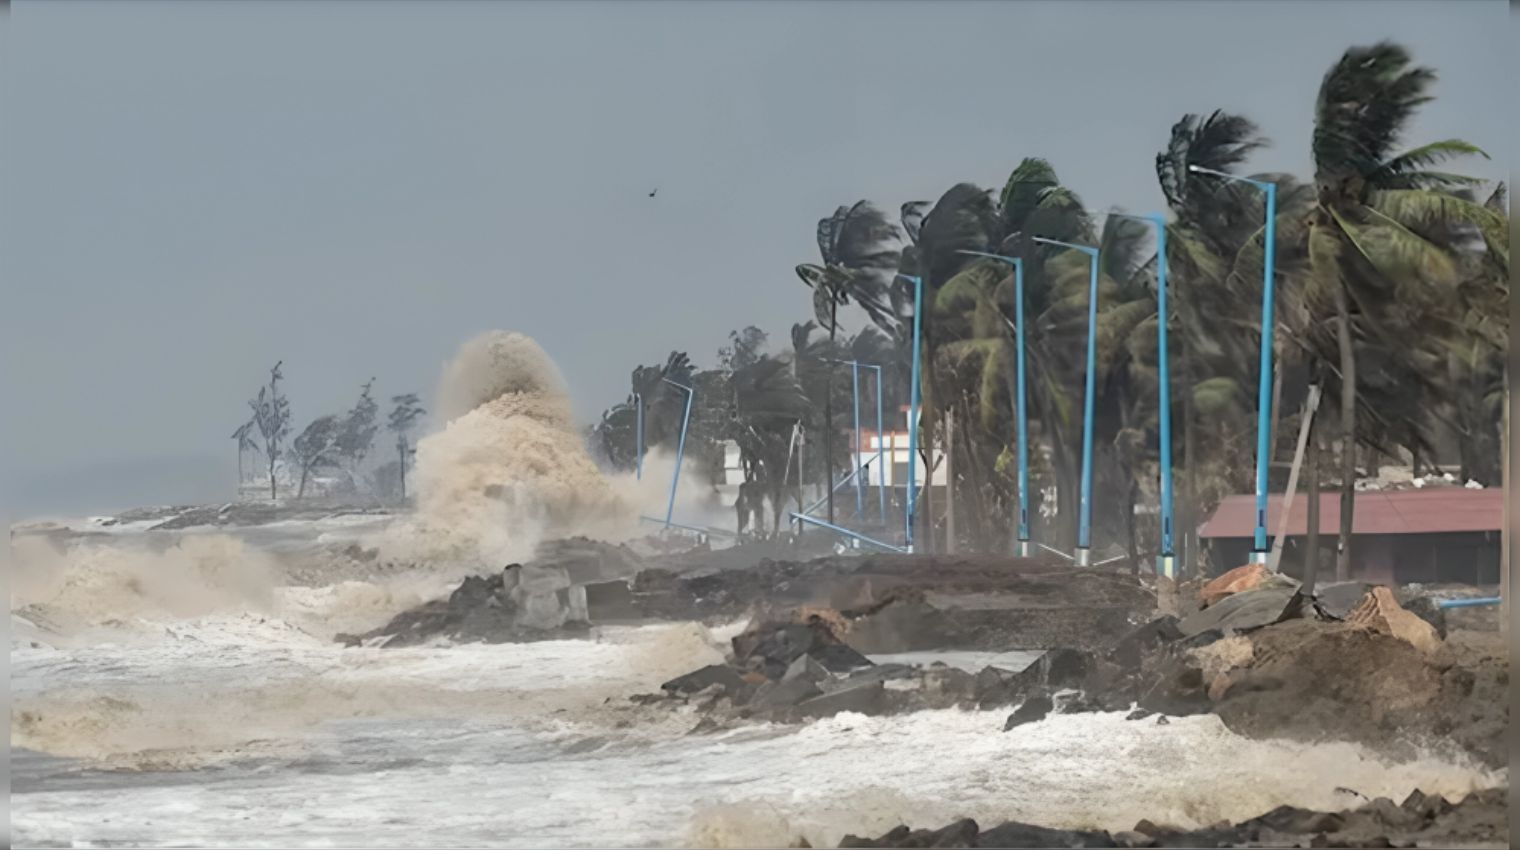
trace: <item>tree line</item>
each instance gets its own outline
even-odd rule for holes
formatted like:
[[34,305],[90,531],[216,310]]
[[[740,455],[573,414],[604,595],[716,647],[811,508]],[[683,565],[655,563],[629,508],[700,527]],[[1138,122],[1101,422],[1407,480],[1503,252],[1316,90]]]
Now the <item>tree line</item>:
[[[1100,247],[1094,537],[1125,546],[1133,562],[1156,545],[1155,523],[1136,522],[1136,508],[1154,503],[1158,467],[1157,255],[1149,224],[1089,209],[1047,159],[1030,156],[996,189],[958,183],[934,201],[909,201],[894,219],[868,200],[842,207],[817,223],[818,258],[795,269],[813,294],[814,318],[793,327],[789,347],[766,353],[767,336],[755,327],[733,332],[714,369],[697,370],[683,351],[633,372],[631,388],[647,405],[646,445],[674,445],[685,395],[660,379],[698,386],[689,446],[711,463],[719,439],[738,442],[742,459],[741,525],[750,501],[770,500],[778,529],[782,501],[801,503],[800,483],[827,480],[850,465],[834,445],[851,424],[849,381],[838,379],[838,359],[881,363],[888,410],[907,402],[913,293],[901,273],[924,282],[921,443],[923,463],[943,454],[949,482],[938,505],[931,490],[923,493],[917,537],[929,551],[1007,550],[1015,514],[1013,276],[1008,265],[963,253],[978,250],[1023,258],[1033,505],[1037,539],[1066,541],[1075,532],[1089,262],[1082,253],[1033,241],[1034,236]],[[1456,138],[1407,145],[1406,132],[1437,78],[1396,43],[1351,47],[1325,74],[1316,100],[1310,179],[1279,173],[1242,175],[1277,185],[1272,458],[1291,456],[1312,387],[1332,400],[1312,418],[1310,486],[1341,489],[1336,574],[1349,576],[1354,483],[1383,458],[1399,458],[1420,473],[1454,450],[1462,479],[1498,485],[1508,326],[1508,203],[1506,188],[1453,170],[1448,163],[1487,155],[1475,144]],[[1166,202],[1170,348],[1181,534],[1185,552],[1198,553],[1196,528],[1223,496],[1252,490],[1265,228],[1264,198],[1254,188],[1193,171],[1192,166],[1235,174],[1270,140],[1249,117],[1217,110],[1181,116],[1155,156],[1155,174]],[[616,467],[633,465],[635,395],[631,395],[592,429],[595,443]],[[805,468],[790,434],[798,427],[821,437],[824,451]],[[841,333],[841,306],[867,322],[854,336]],[[1274,463],[1272,487],[1281,493],[1287,471]],[[1319,470],[1320,452],[1334,456],[1330,470]]]
[[376,465],[368,463],[379,429],[379,403],[372,397],[373,377],[361,385],[359,398],[346,412],[318,415],[291,439],[294,420],[287,397],[281,386],[283,360],[271,367],[268,380],[248,403],[252,415],[231,434],[237,444],[240,487],[248,479],[244,460],[250,456],[261,457],[267,476],[270,500],[278,499],[280,470],[285,470],[296,499],[304,498],[311,478],[330,472],[342,473],[352,491],[406,499],[405,475],[416,449],[411,447],[410,434],[424,412],[416,394],[393,395],[385,426],[395,437],[396,460]]

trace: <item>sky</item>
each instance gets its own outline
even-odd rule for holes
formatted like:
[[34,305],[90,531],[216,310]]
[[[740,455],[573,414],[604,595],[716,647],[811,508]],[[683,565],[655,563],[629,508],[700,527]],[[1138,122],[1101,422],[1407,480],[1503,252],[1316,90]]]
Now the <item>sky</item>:
[[1091,208],[1159,209],[1153,158],[1182,114],[1221,108],[1253,118],[1275,142],[1249,168],[1310,174],[1309,142],[1318,82],[1347,47],[1392,37],[1440,74],[1436,100],[1423,109],[1409,143],[1459,136],[1488,148],[1494,160],[1465,162],[1465,171],[1498,180],[1509,172],[1507,4],[1474,0],[875,2],[17,2],[0,19],[0,355],[4,377],[3,510],[13,517],[231,499],[237,472],[233,432],[271,364],[281,359],[296,423],[349,406],[371,376],[380,395],[431,392],[442,365],[465,339],[492,328],[524,331],[538,340],[565,372],[578,416],[589,422],[627,394],[630,370],[680,349],[709,364],[730,330],[755,324],[781,339],[812,310],[793,266],[816,260],[816,220],[864,197],[893,212],[905,201],[934,198],[960,180],[998,187],[1023,156],[1045,156]]

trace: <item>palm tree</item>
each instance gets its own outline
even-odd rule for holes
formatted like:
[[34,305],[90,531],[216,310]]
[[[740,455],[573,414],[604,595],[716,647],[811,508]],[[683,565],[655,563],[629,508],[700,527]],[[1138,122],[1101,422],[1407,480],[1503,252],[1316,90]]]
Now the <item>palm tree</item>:
[[[882,212],[864,199],[849,207],[840,206],[833,216],[819,220],[817,238],[822,264],[803,264],[796,267],[796,274],[812,289],[815,314],[820,325],[829,331],[829,343],[834,344],[838,329],[838,307],[853,303],[864,309],[873,322],[885,321],[888,314],[886,292],[898,268],[898,230]],[[835,521],[832,480],[834,467],[832,447],[834,433],[832,379],[833,371],[830,367],[825,395],[825,461],[828,472],[828,518],[831,523]]]
[[1405,373],[1422,374],[1430,338],[1459,326],[1451,315],[1459,267],[1450,245],[1428,238],[1431,229],[1472,229],[1491,242],[1502,242],[1503,217],[1481,204],[1463,198],[1459,192],[1481,181],[1430,167],[1460,156],[1484,153],[1474,145],[1459,139],[1440,141],[1395,154],[1404,131],[1420,106],[1429,101],[1435,72],[1413,64],[1408,49],[1390,42],[1349,49],[1325,76],[1319,93],[1312,147],[1315,164],[1316,204],[1308,219],[1309,274],[1306,295],[1312,304],[1330,304],[1335,318],[1333,358],[1322,333],[1317,341],[1323,357],[1336,364],[1340,386],[1341,500],[1337,578],[1349,578],[1357,443],[1363,436],[1358,429],[1358,342],[1372,343],[1409,367]]

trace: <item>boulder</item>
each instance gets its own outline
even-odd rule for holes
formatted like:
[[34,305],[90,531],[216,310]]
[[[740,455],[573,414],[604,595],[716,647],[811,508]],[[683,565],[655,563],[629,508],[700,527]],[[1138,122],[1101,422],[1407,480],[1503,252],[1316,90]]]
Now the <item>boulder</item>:
[[731,692],[736,692],[743,688],[745,683],[739,671],[727,665],[716,664],[710,665],[663,683],[660,688],[670,693],[690,695],[702,691],[711,686],[717,685]]
[[803,655],[794,660],[782,676],[781,681],[788,682],[798,678],[802,678],[814,683],[820,682],[830,678],[831,673],[810,655]]
[[1051,712],[1053,705],[1051,697],[1043,695],[1036,695],[1026,700],[1008,718],[1005,723],[1004,732],[1025,724],[1042,720]]
[[1331,619],[1342,620],[1359,604],[1374,585],[1368,582],[1348,581],[1321,585],[1316,588],[1314,596],[1315,605],[1323,615]]
[[869,715],[877,715],[883,713],[887,707],[886,694],[883,682],[878,680],[850,684],[832,691],[815,696],[801,702],[797,706],[798,712],[805,717],[818,718],[829,717],[842,712],[851,712]]
[[799,676],[776,683],[767,683],[760,686],[747,704],[756,709],[776,709],[789,708],[823,693],[817,683],[805,677]]
[[1122,668],[1129,670],[1138,669],[1144,656],[1161,646],[1176,641],[1184,636],[1178,625],[1178,618],[1166,614],[1139,627],[1122,637],[1109,652],[1108,659]]
[[807,652],[807,656],[830,673],[849,673],[856,670],[873,666],[873,662],[854,649],[842,643],[824,643]]
[[992,848],[1111,848],[1118,845],[1106,831],[1080,831],[1053,829],[1013,822],[1009,822],[980,833],[976,846]]
[[895,828],[879,838],[873,840],[847,834],[838,846],[842,848],[970,848],[985,846],[978,842],[979,827],[974,820],[964,819],[938,830],[911,830],[905,826]]
[[1436,654],[1443,646],[1442,640],[1434,627],[1424,620],[1402,608],[1387,587],[1378,586],[1369,591],[1360,604],[1347,615],[1346,622],[1375,629],[1392,635],[1414,646],[1427,655]]
[[626,581],[614,580],[615,581],[597,582],[584,585],[588,621],[598,623],[603,623],[637,618],[639,614],[634,602],[633,594]]
[[1206,608],[1215,604],[1231,595],[1266,587],[1296,586],[1292,580],[1268,569],[1265,565],[1253,563],[1230,570],[1205,584],[1200,593],[1200,602]]

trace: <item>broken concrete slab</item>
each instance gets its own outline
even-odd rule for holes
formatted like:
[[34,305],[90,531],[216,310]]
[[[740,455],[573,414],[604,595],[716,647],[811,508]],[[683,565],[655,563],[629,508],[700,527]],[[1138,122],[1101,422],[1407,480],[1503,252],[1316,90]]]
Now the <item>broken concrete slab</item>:
[[1359,604],[1374,585],[1367,582],[1349,581],[1320,585],[1315,589],[1314,603],[1325,615],[1334,619],[1343,620]]
[[745,686],[741,672],[730,666],[721,664],[713,664],[661,684],[661,689],[671,693],[690,695],[702,691],[711,686],[717,685],[732,692],[737,692]]
[[1268,587],[1225,596],[1216,604],[1192,614],[1180,621],[1176,626],[1185,638],[1210,631],[1247,631],[1297,617],[1302,607],[1303,597],[1297,588]]
[[803,655],[793,661],[781,678],[781,681],[786,682],[799,678],[816,683],[831,678],[831,672],[810,655]]
[[800,676],[789,680],[761,685],[747,704],[750,708],[761,709],[788,708],[823,694],[816,682]]
[[881,680],[854,683],[803,701],[797,705],[798,712],[805,717],[818,718],[829,717],[842,712],[850,712],[871,715],[882,714],[886,708],[886,690]]

